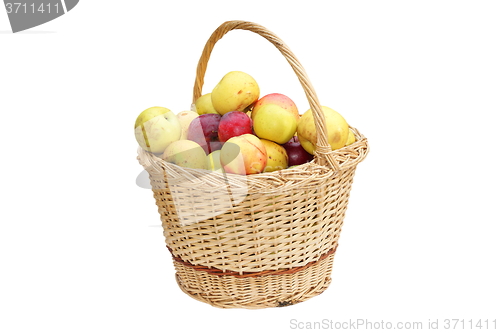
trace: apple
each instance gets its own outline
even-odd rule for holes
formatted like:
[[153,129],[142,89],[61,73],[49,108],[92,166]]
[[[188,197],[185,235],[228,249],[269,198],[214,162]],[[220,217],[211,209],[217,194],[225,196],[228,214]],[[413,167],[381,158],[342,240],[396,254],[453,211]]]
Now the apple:
[[299,112],[294,102],[290,98],[285,95],[278,93],[273,93],[264,96],[257,101],[254,106],[251,113],[252,120],[254,117],[263,106],[271,104],[276,105],[276,106],[289,111],[294,114],[298,122],[300,118]]
[[197,143],[193,141],[189,140],[179,140],[170,144],[165,150],[162,155],[162,157],[165,161],[184,167],[196,169],[207,169],[207,160],[205,152],[203,148]]
[[200,115],[193,111],[183,111],[179,113],[178,112],[177,117],[181,125],[181,134],[180,139],[183,140],[187,139],[187,131],[191,122]]
[[210,170],[217,172],[224,172],[222,171],[223,169],[220,160],[220,156],[221,150],[215,150],[210,153],[207,157],[207,169]]
[[[327,140],[333,150],[344,147],[348,137],[349,129],[347,122],[337,111],[323,105],[322,108],[325,119],[327,134]],[[297,133],[299,141],[305,150],[311,154],[314,154],[317,140],[317,134],[312,112],[310,108],[302,115],[297,127]]]
[[261,139],[261,141],[264,145],[266,149],[267,157],[267,163],[264,172],[270,172],[278,170],[286,169],[288,166],[288,157],[287,152],[284,147],[274,142],[265,139]]
[[231,111],[246,111],[248,107],[254,104],[258,100],[260,92],[259,86],[253,77],[241,71],[233,71],[226,74],[214,88],[211,93],[211,100],[214,108],[221,116]]
[[279,144],[283,144],[289,141],[295,133],[297,129],[297,118],[294,112],[288,109],[283,108],[276,104],[262,104],[256,114],[252,110],[253,124],[253,128],[256,134],[259,138],[273,141]]
[[254,174],[263,172],[267,164],[267,154],[265,146],[259,138],[251,134],[244,134],[239,136],[233,137],[226,141],[223,145],[220,154],[220,162],[226,172],[244,175]]
[[224,142],[233,137],[238,136],[244,134],[252,134],[252,120],[246,113],[238,111],[232,111],[223,115],[221,118],[218,129],[218,136],[220,141]]
[[293,166],[303,164],[309,162],[313,160],[314,156],[307,152],[302,146],[297,136],[294,136],[286,143],[281,146],[286,150],[288,157],[288,165]]
[[345,145],[346,146],[350,145],[356,141],[355,135],[354,134],[350,128],[349,127],[349,132],[347,141]]
[[137,118],[135,124],[135,136],[140,147],[149,152],[160,154],[166,149],[168,145],[180,138],[182,129],[179,121],[177,115],[167,108],[161,107],[151,107],[141,112]]
[[209,113],[200,115],[192,121],[188,128],[187,139],[196,142],[205,150],[206,154],[208,154],[215,150],[222,148],[222,143],[218,142],[218,129],[221,118],[222,117],[218,114]]
[[194,105],[195,109],[195,110],[199,115],[211,113],[218,114],[218,113],[213,106],[211,98],[211,93],[208,93],[201,96],[196,100]]

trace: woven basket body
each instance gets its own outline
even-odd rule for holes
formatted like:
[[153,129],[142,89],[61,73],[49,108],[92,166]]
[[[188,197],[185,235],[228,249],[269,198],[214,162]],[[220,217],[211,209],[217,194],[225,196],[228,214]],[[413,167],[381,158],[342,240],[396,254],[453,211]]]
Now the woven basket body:
[[306,300],[323,292],[330,285],[333,260],[347,207],[351,187],[357,164],[364,159],[368,151],[367,139],[352,127],[357,142],[332,152],[326,140],[324,120],[317,98],[301,66],[285,45],[273,34],[261,26],[249,22],[229,21],[218,28],[208,41],[199,64],[193,100],[199,97],[208,58],[215,42],[230,30],[239,29],[249,30],[259,34],[275,44],[292,66],[303,86],[314,113],[318,136],[317,150],[313,161],[290,169],[254,175],[244,176],[184,168],[165,162],[153,154],[140,149],[138,159],[149,174],[153,192],[161,218],[166,244],[172,255],[179,287],[186,293],[196,299],[221,308],[247,308],[254,309],[290,305]]

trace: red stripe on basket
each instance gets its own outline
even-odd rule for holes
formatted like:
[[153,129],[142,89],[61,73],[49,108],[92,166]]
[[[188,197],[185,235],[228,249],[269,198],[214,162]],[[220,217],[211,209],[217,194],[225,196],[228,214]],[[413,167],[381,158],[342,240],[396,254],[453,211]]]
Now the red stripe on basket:
[[328,256],[333,255],[336,251],[338,244],[336,244],[332,249],[320,256],[321,257],[317,260],[309,263],[303,266],[295,267],[290,269],[274,270],[269,270],[258,272],[238,272],[229,270],[223,271],[219,269],[198,265],[194,265],[179,258],[174,255],[172,249],[167,246],[167,248],[172,255],[173,260],[193,269],[198,271],[202,271],[212,275],[216,275],[220,277],[225,276],[231,276],[239,278],[257,277],[267,275],[273,275],[292,274],[300,271],[317,264],[322,260],[326,259]]

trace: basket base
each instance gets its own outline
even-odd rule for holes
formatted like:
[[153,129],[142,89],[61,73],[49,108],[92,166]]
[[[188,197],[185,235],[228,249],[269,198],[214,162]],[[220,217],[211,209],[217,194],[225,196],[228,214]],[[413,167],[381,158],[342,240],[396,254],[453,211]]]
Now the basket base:
[[189,296],[198,301],[203,302],[218,308],[234,308],[259,309],[277,307],[283,307],[293,305],[305,301],[322,293],[327,289],[331,282],[331,279],[326,280],[323,284],[319,285],[311,290],[305,295],[299,298],[300,295],[292,295],[288,297],[279,296],[275,297],[270,297],[266,299],[256,300],[254,305],[246,304],[245,300],[240,300],[231,298],[226,300],[214,301],[207,297],[204,297],[203,293],[195,290],[188,290],[188,288],[183,285],[179,278],[178,274],[175,274],[176,281],[180,289]]
[[331,273],[334,255],[332,254],[307,268],[291,274],[269,275],[254,277],[219,276],[195,270],[176,261],[174,263],[177,272],[175,276],[178,286],[184,293],[197,300],[219,308],[234,308],[257,309],[288,306],[303,302],[324,292],[331,283]]

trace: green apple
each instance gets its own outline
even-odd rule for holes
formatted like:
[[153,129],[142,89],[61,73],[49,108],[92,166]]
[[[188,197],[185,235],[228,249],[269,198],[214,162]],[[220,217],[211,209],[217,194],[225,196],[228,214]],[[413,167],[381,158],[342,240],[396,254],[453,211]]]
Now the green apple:
[[169,109],[162,107],[151,107],[140,113],[135,122],[135,136],[138,143],[145,150],[157,154],[162,153],[167,147],[171,143],[179,139],[181,135],[181,125],[176,115]]
[[[332,150],[334,150],[345,146],[349,133],[349,127],[345,119],[336,111],[323,105],[322,108],[325,119],[327,134],[327,138]],[[297,135],[301,145],[309,154],[314,154],[316,148],[317,138],[317,133],[312,112],[309,108],[301,117],[297,126]]]

